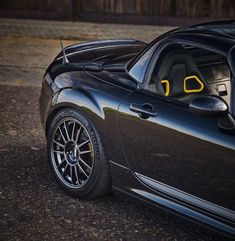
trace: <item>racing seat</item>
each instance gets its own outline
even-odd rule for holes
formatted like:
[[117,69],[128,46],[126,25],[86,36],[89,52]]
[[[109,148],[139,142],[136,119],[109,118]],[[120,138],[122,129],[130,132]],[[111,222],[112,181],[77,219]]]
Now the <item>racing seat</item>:
[[[207,85],[204,79],[196,65],[194,63],[190,54],[183,47],[176,45],[178,46],[171,47],[167,52],[163,53],[162,57],[161,57],[159,62],[157,62],[152,78],[156,85],[156,89],[157,94],[162,95],[166,93],[162,84],[163,79],[164,80],[169,82],[169,93],[166,95],[185,103],[189,103],[192,99],[199,95],[202,95],[210,92],[209,91]],[[196,76],[195,78],[199,79],[202,84],[203,88],[199,91],[197,93],[193,93],[185,91],[185,80],[190,76]]]

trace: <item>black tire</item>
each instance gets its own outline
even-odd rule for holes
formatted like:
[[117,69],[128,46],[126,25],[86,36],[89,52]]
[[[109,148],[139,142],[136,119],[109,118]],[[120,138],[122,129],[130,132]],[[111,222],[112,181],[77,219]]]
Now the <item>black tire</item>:
[[[91,199],[108,194],[111,190],[111,182],[109,164],[105,154],[104,148],[100,137],[95,128],[87,118],[76,110],[67,108],[69,109],[63,109],[56,114],[49,125],[47,136],[48,156],[52,172],[58,184],[65,192],[71,196],[86,199]],[[81,149],[85,147],[89,150],[81,151]],[[77,136],[83,141],[81,145]],[[85,165],[84,157],[85,155],[87,159]],[[70,135],[72,140],[75,142],[69,140]],[[79,124],[81,128],[79,132]],[[65,135],[71,131],[69,135]],[[83,159],[82,163],[80,159]],[[66,137],[68,141],[66,142]]]

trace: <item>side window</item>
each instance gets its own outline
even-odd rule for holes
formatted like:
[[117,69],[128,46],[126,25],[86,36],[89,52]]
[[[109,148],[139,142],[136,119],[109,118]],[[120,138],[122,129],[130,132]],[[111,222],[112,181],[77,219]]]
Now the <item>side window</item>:
[[165,96],[188,104],[190,101],[198,96],[208,94],[221,96],[230,106],[231,78],[230,70],[226,58],[218,54],[208,50],[184,45],[174,45],[164,50],[160,56],[156,63],[148,89],[159,95]]
[[142,83],[144,79],[145,73],[149,63],[151,57],[153,52],[153,50],[155,47],[155,45],[154,44],[151,48],[146,51],[134,65],[130,68],[129,73],[133,78],[137,80],[137,81]]

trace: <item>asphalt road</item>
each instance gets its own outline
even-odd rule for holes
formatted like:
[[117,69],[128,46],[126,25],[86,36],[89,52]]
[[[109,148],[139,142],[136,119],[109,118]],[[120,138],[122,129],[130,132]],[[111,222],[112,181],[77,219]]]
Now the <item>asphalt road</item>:
[[[41,240],[64,240],[68,241],[81,240],[100,240],[104,241],[119,240],[168,241],[218,241],[227,239],[217,236],[198,226],[155,208],[145,206],[113,195],[91,201],[84,201],[72,198],[63,193],[56,184],[49,169],[46,152],[46,141],[40,123],[38,101],[40,90],[40,77],[44,70],[45,62],[34,60],[32,52],[37,48],[41,49],[42,56],[49,61],[47,49],[55,43],[50,40],[42,40],[32,39],[17,39],[2,38],[0,42],[0,53],[2,57],[0,61],[0,104],[1,108],[0,115],[0,177],[0,241],[17,240]],[[22,57],[22,50],[15,47],[16,42],[24,49],[24,61],[20,61]],[[9,51],[12,46],[16,51]]]

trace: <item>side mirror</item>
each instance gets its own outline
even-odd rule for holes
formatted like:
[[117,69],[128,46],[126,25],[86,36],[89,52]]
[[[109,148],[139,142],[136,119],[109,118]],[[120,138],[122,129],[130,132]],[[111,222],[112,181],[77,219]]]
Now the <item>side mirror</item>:
[[196,115],[207,117],[221,117],[225,116],[229,113],[228,110],[228,106],[222,98],[218,96],[212,95],[208,95],[206,96],[202,96],[197,98],[190,102],[189,106],[189,110],[193,113],[198,114]]

